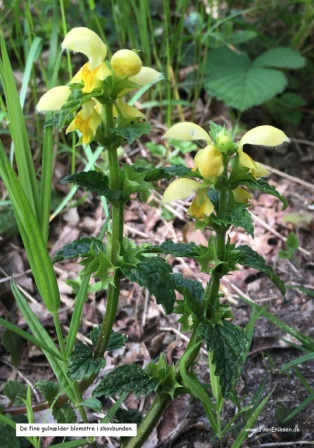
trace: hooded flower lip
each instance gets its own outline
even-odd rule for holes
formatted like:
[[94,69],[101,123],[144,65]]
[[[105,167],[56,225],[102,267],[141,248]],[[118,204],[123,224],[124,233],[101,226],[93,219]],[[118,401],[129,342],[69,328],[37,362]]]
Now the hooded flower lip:
[[163,138],[171,138],[183,140],[204,140],[208,142],[212,142],[211,141],[209,134],[201,127],[193,123],[189,122],[182,122],[174,125],[164,134]]
[[93,31],[87,28],[83,27],[75,27],[67,33],[61,45],[62,49],[66,49],[84,54],[89,60],[88,64],[90,70],[93,70],[100,66],[107,54],[107,47],[98,35]]
[[131,119],[141,119],[145,121],[146,119],[145,115],[139,111],[139,110],[132,106],[131,106],[124,101],[123,98],[117,98],[113,111],[114,118],[116,119],[120,116],[121,118],[133,120]]
[[284,132],[279,129],[272,126],[267,125],[263,125],[254,128],[248,131],[241,139],[239,143],[239,151],[243,150],[243,146],[246,144],[256,145],[258,146],[275,147],[283,145],[281,144],[286,144],[290,142],[290,139],[286,136]]
[[59,86],[51,89],[46,92],[40,99],[35,109],[39,112],[54,111],[61,110],[62,106],[66,103],[71,93],[71,89],[67,86]]
[[238,151],[239,157],[239,164],[249,169],[249,171],[253,176],[256,180],[257,180],[263,177],[267,177],[270,173],[260,164],[254,161],[249,155],[242,151]]
[[99,113],[99,103],[94,100],[90,100],[82,105],[82,109],[78,113],[67,128],[66,133],[72,132],[76,130],[80,131],[82,135],[81,139],[82,143],[87,144],[91,142],[96,133],[97,129],[101,122],[101,116]]

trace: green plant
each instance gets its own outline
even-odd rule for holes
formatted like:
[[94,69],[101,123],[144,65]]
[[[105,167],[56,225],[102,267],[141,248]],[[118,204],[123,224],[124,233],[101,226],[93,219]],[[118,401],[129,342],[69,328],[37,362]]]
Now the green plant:
[[[240,265],[255,268],[270,278],[283,294],[286,287],[263,258],[246,245],[238,246],[230,242],[227,233],[231,226],[241,227],[253,237],[254,231],[253,222],[248,210],[250,194],[248,190],[258,190],[278,197],[286,208],[288,202],[264,178],[268,172],[244,152],[245,143],[276,147],[289,141],[283,132],[270,126],[259,126],[246,133],[239,142],[234,142],[231,132],[211,122],[209,133],[193,123],[183,122],[171,127],[164,137],[207,143],[196,154],[193,170],[181,165],[154,167],[120,164],[118,150],[124,142],[132,142],[151,129],[143,114],[123,100],[126,94],[138,88],[148,86],[162,78],[158,72],[143,65],[136,51],[120,50],[107,60],[107,47],[98,35],[87,28],[72,28],[63,41],[63,48],[81,52],[89,59],[66,86],[53,87],[38,101],[37,110],[47,112],[42,167],[44,174],[38,189],[24,121],[5,44],[1,41],[0,75],[7,104],[18,174],[11,165],[2,144],[0,148],[0,173],[8,192],[39,294],[53,318],[56,342],[46,330],[15,283],[10,284],[19,308],[32,334],[1,318],[0,325],[42,349],[57,381],[40,381],[36,385],[47,401],[39,406],[32,403],[30,390],[21,390],[15,385],[6,386],[6,394],[14,405],[17,399],[22,398],[29,423],[33,423],[35,410],[51,408],[55,419],[61,423],[75,422],[77,408],[83,422],[88,423],[86,407],[96,411],[102,410],[101,398],[119,395],[119,399],[106,413],[104,423],[119,417],[119,406],[131,391],[140,396],[155,393],[155,399],[139,427],[137,436],[121,442],[128,448],[142,446],[171,400],[183,393],[188,393],[202,404],[215,436],[222,442],[229,431],[237,431],[232,447],[240,447],[270,397],[270,393],[260,401],[255,396],[250,406],[241,408],[232,420],[224,424],[221,418],[222,407],[241,373],[247,356],[252,327],[244,330],[232,322],[232,310],[221,301],[220,280]],[[79,135],[79,143],[87,144],[94,142],[107,152],[109,170],[105,173],[96,163],[93,169],[70,174],[63,181],[97,193],[110,203],[110,212],[98,237],[83,237],[63,247],[51,261],[47,250],[52,168],[52,128],[55,124]],[[177,313],[184,332],[190,332],[191,336],[185,352],[177,364],[169,364],[163,355],[143,369],[137,364],[119,366],[99,381],[98,376],[106,362],[105,353],[123,346],[126,342],[125,335],[112,331],[119,303],[121,282],[125,278],[147,289],[168,314]],[[166,241],[159,245],[147,244],[138,246],[123,235],[125,205],[134,195],[147,192],[161,180],[168,180],[179,177],[170,184],[164,194],[164,203],[196,194],[188,211],[197,228],[213,230],[207,245]],[[59,317],[60,296],[53,263],[80,257],[83,267],[67,337],[63,333]],[[89,334],[92,345],[76,342],[82,319],[83,308],[91,276],[99,277],[102,289],[107,291],[107,306],[103,322]],[[197,260],[201,270],[210,277],[205,289],[200,282],[173,273],[165,256],[170,254],[174,257],[187,257]],[[211,385],[204,386],[193,371],[203,342],[207,346]],[[64,447],[97,446],[94,438],[64,442]],[[5,411],[0,416],[1,423],[14,428],[15,423]],[[83,393],[96,380],[92,397],[84,400]],[[28,442],[35,448],[39,447],[40,439],[28,436]],[[233,426],[240,416],[247,417],[241,426]],[[183,297],[176,301],[177,291]]]

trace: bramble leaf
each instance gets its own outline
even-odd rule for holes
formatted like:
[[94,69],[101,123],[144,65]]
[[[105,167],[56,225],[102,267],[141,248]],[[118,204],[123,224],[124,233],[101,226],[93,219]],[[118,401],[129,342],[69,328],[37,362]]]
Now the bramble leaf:
[[149,378],[148,374],[139,365],[133,364],[129,365],[123,365],[118,367],[101,380],[93,392],[93,396],[97,397],[104,396],[108,397],[132,392],[137,396],[146,395],[156,390],[158,386],[158,382],[156,380]]
[[287,84],[287,79],[284,73],[276,68],[299,68],[303,65],[305,60],[299,53],[287,48],[278,47],[266,52],[253,61],[249,58],[248,54],[243,51],[241,53],[233,51],[227,47],[223,48],[212,49],[208,54],[205,77],[206,77],[205,88],[208,94],[217,98],[223,101],[229,106],[241,111],[248,109],[253,106],[259,105],[279,94],[284,90]]
[[88,378],[92,375],[97,373],[106,365],[105,358],[93,358],[92,349],[88,346],[82,343],[78,343],[75,347],[69,359],[68,366],[68,376],[72,381],[76,381]]
[[72,258],[81,257],[87,257],[91,256],[92,252],[92,248],[97,253],[100,251],[106,253],[106,248],[102,241],[97,238],[93,237],[84,237],[74,241],[66,245],[56,253],[52,261],[54,263]]
[[262,256],[261,256],[250,247],[246,245],[237,246],[237,250],[239,250],[239,254],[238,263],[244,266],[254,268],[265,274],[279,289],[284,296],[286,291],[284,282],[275,274],[271,266],[267,265],[264,260]]
[[248,344],[248,340],[244,332],[240,327],[236,326],[227,320],[223,320],[221,324],[212,325],[209,321],[203,320],[200,324],[198,330],[199,336],[206,341],[208,351],[213,352],[213,359],[212,361],[215,366],[215,375],[219,377],[222,395],[224,398],[241,373],[247,356]]
[[155,296],[157,303],[162,305],[168,314],[172,312],[175,300],[174,283],[172,275],[172,270],[168,263],[164,259],[157,256],[158,257],[150,257],[144,258],[135,266],[121,266],[121,269],[124,275],[132,281],[137,283],[142,286],[148,288],[149,292]]
[[111,202],[118,201],[121,196],[121,191],[114,191],[109,188],[109,178],[103,173],[99,171],[93,170],[89,170],[91,171],[86,171],[74,173],[65,177],[62,181],[62,183],[73,183],[84,188],[89,191],[98,193],[100,196],[104,196]]

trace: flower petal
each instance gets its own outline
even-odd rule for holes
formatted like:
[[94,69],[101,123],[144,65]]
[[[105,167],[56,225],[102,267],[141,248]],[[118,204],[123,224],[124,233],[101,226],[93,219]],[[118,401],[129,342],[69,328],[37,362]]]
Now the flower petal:
[[219,176],[223,173],[224,168],[222,156],[220,151],[213,145],[209,145],[204,148],[198,151],[198,152],[194,159],[195,165],[195,169],[198,169],[201,175],[206,179],[211,179],[213,182]]
[[66,49],[81,53],[88,57],[89,61],[89,68],[92,70],[98,67],[105,58],[107,53],[107,47],[101,39],[96,33],[89,29],[84,27],[75,27],[67,33],[62,43],[62,49]]
[[39,112],[51,111],[55,111],[60,110],[63,105],[67,102],[67,100],[71,93],[71,89],[67,86],[59,86],[51,89],[46,92],[40,99],[35,109]]
[[188,198],[191,194],[199,189],[201,185],[200,183],[194,180],[186,178],[177,179],[168,186],[164,193],[162,201],[164,203],[168,203],[175,200],[179,200]]
[[197,125],[193,123],[189,122],[182,122],[176,124],[169,129],[162,138],[173,138],[183,140],[205,140],[209,142],[211,141],[208,133],[204,129]]
[[272,126],[267,125],[263,125],[254,128],[247,132],[241,139],[239,143],[239,149],[241,150],[245,144],[258,145],[260,146],[273,147],[279,146],[285,143],[289,143],[289,139],[284,132],[279,129]]
[[140,86],[144,86],[164,77],[161,73],[149,67],[142,67],[140,71],[140,72],[135,75],[130,77],[129,80],[139,85]]

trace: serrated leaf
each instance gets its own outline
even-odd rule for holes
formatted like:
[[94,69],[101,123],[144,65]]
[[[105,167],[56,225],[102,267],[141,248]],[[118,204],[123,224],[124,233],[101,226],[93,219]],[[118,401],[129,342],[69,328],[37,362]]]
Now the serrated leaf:
[[12,331],[6,329],[3,335],[2,341],[3,345],[5,348],[10,354],[12,363],[15,367],[19,364],[22,354],[25,340],[20,336]]
[[101,380],[93,392],[93,396],[99,397],[104,396],[111,397],[109,396],[119,395],[132,392],[137,396],[146,395],[156,390],[158,383],[154,380],[149,378],[148,374],[138,365],[132,364],[134,365],[123,365],[118,367]]
[[62,183],[73,183],[80,186],[89,191],[98,193],[100,196],[104,196],[111,202],[118,201],[121,196],[121,191],[114,191],[109,188],[109,179],[106,175],[99,171],[91,170],[90,171],[86,171],[74,173],[65,177],[62,181]]
[[56,253],[52,261],[54,263],[72,258],[81,257],[88,257],[92,255],[91,247],[97,254],[99,250],[106,253],[106,248],[102,242],[102,241],[97,238],[93,237],[84,237],[74,241],[66,245]]
[[57,422],[57,423],[61,424],[70,423],[76,423],[77,419],[76,413],[75,412],[71,405],[67,403],[57,408],[53,408],[52,411],[53,416]]
[[213,215],[211,219],[214,222],[222,223],[228,226],[232,225],[235,227],[241,227],[250,235],[254,238],[254,229],[253,220],[250,213],[247,209],[247,204],[238,203],[234,202],[222,215],[219,219]]
[[220,377],[219,378],[222,396],[224,397],[241,374],[247,354],[248,346],[248,340],[244,332],[240,327],[236,326],[227,320],[223,320],[222,325],[220,324],[213,325],[208,321],[203,320],[198,327],[199,336],[206,340],[208,352],[209,351],[213,353],[213,357],[212,361],[215,366],[215,375]]
[[19,398],[26,398],[27,391],[27,387],[22,383],[20,383],[16,381],[7,381],[4,386],[3,391],[4,394],[13,402],[18,401],[20,402]]
[[[126,343],[128,339],[127,335],[120,333],[112,331],[106,350],[107,351],[113,351],[118,349],[124,346]],[[96,346],[98,342],[101,328],[101,326],[98,326],[93,329],[90,334],[90,337],[94,346]]]
[[16,438],[16,429],[8,425],[1,421],[0,422],[0,446],[3,448],[21,448],[20,442],[20,438]]
[[194,258],[200,255],[202,248],[193,242],[187,243],[175,243],[171,240],[167,240],[160,245],[149,246],[147,252],[159,253],[166,254],[170,254],[176,257],[185,257]]
[[41,380],[36,383],[36,387],[43,395],[46,401],[50,404],[53,402],[60,392],[60,387],[58,383],[53,381],[45,380]]
[[299,52],[288,47],[276,47],[266,51],[262,54],[253,62],[253,66],[258,67],[271,67],[278,68],[297,69],[301,68],[305,66],[306,60]]
[[247,180],[242,182],[242,185],[254,190],[262,191],[262,192],[276,197],[282,202],[283,206],[283,210],[287,208],[289,204],[288,203],[287,199],[278,192],[273,186],[268,183],[266,179],[262,178],[257,181]]
[[176,176],[181,177],[197,177],[196,173],[189,168],[183,165],[174,165],[169,167],[149,168],[145,168],[141,166],[136,166],[137,171],[145,173],[144,179],[149,182],[151,182],[163,179],[169,180]]
[[287,80],[284,74],[278,70],[255,66],[245,52],[237,53],[227,48],[218,48],[209,51],[207,59],[205,89],[209,95],[213,96],[223,101],[229,106],[241,111],[247,110],[250,107],[259,105],[272,98],[283,91],[287,84]]
[[158,257],[150,257],[144,258],[135,266],[121,266],[121,269],[124,275],[134,282],[138,283],[141,286],[148,288],[149,292],[155,296],[157,303],[162,305],[165,309],[167,313],[172,313],[173,307],[175,301],[174,282],[171,274],[172,270],[168,263],[164,259],[157,256]]
[[261,256],[250,247],[246,245],[237,246],[237,250],[239,250],[239,254],[238,263],[244,266],[254,268],[265,274],[279,289],[284,296],[286,291],[284,282],[275,274],[271,266],[267,265],[265,261],[262,256]]
[[180,274],[178,273],[174,273],[173,276],[174,281],[175,285],[175,289],[184,295],[185,290],[189,291],[190,294],[192,298],[198,302],[201,302],[203,298],[204,294],[204,289],[202,285],[199,281],[185,278]]
[[72,354],[69,359],[68,366],[68,376],[72,381],[76,381],[89,378],[90,376],[99,372],[106,364],[105,359],[103,358],[93,358],[92,349],[88,346],[84,344],[80,343],[75,346]]
[[151,125],[150,124],[146,122],[138,123],[133,123],[129,122],[129,124],[122,127],[112,129],[112,133],[121,137],[129,143],[131,144],[132,143],[143,135],[149,133],[151,129]]

